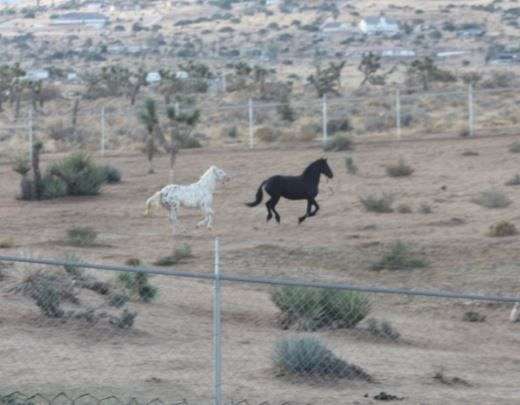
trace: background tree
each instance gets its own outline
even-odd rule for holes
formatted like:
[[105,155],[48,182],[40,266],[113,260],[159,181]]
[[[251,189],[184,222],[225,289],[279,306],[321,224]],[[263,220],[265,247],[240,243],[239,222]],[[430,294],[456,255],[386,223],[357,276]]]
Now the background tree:
[[423,59],[418,59],[413,61],[410,65],[407,72],[407,79],[409,84],[419,83],[422,87],[423,91],[429,91],[432,82],[453,82],[457,80],[455,76],[449,71],[438,68],[430,57],[426,57]]
[[147,133],[145,140],[145,148],[147,157],[149,164],[149,168],[148,173],[150,174],[154,173],[153,163],[153,159],[155,152],[155,144],[154,140],[156,129],[159,123],[156,108],[156,104],[154,100],[149,98],[145,102],[143,112],[142,110],[139,116],[141,121],[144,125],[146,129]]
[[320,65],[316,66],[316,72],[308,77],[308,82],[314,86],[317,92],[318,97],[322,97],[326,94],[332,94],[339,95],[339,89],[341,85],[341,74],[346,62],[345,61],[337,63],[330,62],[328,67],[322,68]]
[[360,63],[358,69],[364,76],[362,81],[359,87],[363,87],[367,82],[372,83],[376,74],[381,67],[381,56],[370,52],[368,54],[364,54]]
[[18,63],[11,65],[4,65],[0,66],[0,112],[3,111],[3,103],[9,99],[14,100],[13,96],[15,87],[19,84],[21,77],[25,75],[25,71],[23,71]]

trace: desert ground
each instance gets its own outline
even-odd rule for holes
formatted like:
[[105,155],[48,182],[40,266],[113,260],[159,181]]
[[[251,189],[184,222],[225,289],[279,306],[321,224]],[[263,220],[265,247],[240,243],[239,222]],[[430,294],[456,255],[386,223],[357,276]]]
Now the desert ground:
[[[16,199],[20,179],[8,164],[0,165],[0,236],[14,239],[14,246],[0,250],[0,254],[60,258],[71,252],[90,262],[123,265],[127,259],[137,258],[149,265],[182,243],[191,245],[193,257],[175,267],[179,271],[208,273],[213,271],[213,238],[218,237],[221,244],[221,270],[224,274],[416,289],[515,296],[520,291],[518,236],[493,238],[486,235],[490,226],[504,219],[519,224],[520,188],[503,185],[520,170],[520,154],[509,153],[508,147],[517,137],[366,143],[348,153],[359,167],[357,176],[346,173],[344,152],[326,153],[336,177],[320,186],[320,213],[298,226],[297,219],[304,211],[306,203],[283,200],[278,206],[283,223],[265,223],[265,207],[248,208],[243,203],[252,200],[260,182],[274,174],[299,174],[307,164],[324,154],[319,148],[302,145],[277,145],[251,150],[211,148],[182,152],[175,166],[175,182],[192,183],[213,163],[230,173],[230,181],[218,188],[215,198],[215,230],[195,229],[200,216],[196,211],[181,210],[180,220],[188,229],[173,239],[165,211],[158,209],[151,218],[144,217],[144,200],[169,181],[168,157],[158,158],[156,174],[148,175],[144,155],[134,154],[95,157],[98,163],[111,163],[123,172],[123,183],[106,187],[99,196],[26,203]],[[312,383],[276,377],[270,356],[277,338],[301,334],[282,330],[277,323],[278,311],[270,299],[271,288],[255,285],[223,283],[223,392],[227,399],[247,399],[249,403],[334,404],[376,404],[373,396],[382,391],[403,397],[402,404],[511,404],[518,401],[520,325],[508,322],[510,305],[371,294],[371,317],[388,320],[402,335],[397,343],[376,339],[362,328],[313,332],[341,357],[364,368],[375,380],[371,383],[345,381]],[[132,303],[138,314],[134,328],[126,332],[78,321],[48,321],[31,301],[9,290],[37,266],[3,264],[0,286],[1,387],[3,391],[42,392],[50,396],[61,391],[151,399],[158,397],[171,401],[185,399],[208,403],[211,397],[212,283],[156,275],[151,282],[159,288],[159,298],[150,304]],[[425,269],[373,271],[369,268],[397,239],[407,243],[430,264]],[[366,213],[359,197],[384,192],[395,194],[395,205],[408,204],[413,213]],[[99,233],[98,246],[88,248],[69,247],[63,242],[67,229],[80,225],[94,227]],[[480,192],[492,188],[504,191],[513,202],[505,209],[486,209],[471,201]],[[415,169],[411,177],[391,178],[385,174],[385,166],[401,158]],[[471,323],[461,321],[467,310],[475,310],[486,316],[485,322]],[[91,271],[98,278],[110,280],[116,275]],[[417,212],[421,203],[431,206],[431,214]],[[447,377],[444,383],[433,377],[441,368]],[[43,166],[62,156],[43,155]],[[468,149],[479,155],[462,156]]]

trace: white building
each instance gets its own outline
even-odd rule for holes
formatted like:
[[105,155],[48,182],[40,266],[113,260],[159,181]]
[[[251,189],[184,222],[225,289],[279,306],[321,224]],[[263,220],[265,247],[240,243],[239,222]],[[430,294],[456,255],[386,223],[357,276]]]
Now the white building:
[[27,70],[25,75],[22,79],[29,81],[37,81],[49,79],[50,75],[49,71],[45,69],[30,69],[32,70]]
[[328,20],[330,21],[326,21],[321,25],[320,29],[322,33],[329,34],[345,32],[349,31],[349,27],[347,23],[338,21]]
[[78,26],[83,25],[96,28],[101,28],[105,27],[108,22],[108,17],[99,13],[75,12],[73,13],[69,13],[63,14],[53,19],[52,20],[52,25],[69,26]]
[[400,31],[399,23],[397,21],[388,18],[384,16],[380,16],[376,17],[372,16],[370,17],[365,17],[359,24],[359,28],[364,34],[371,35],[383,34],[384,35],[394,35],[399,33]]
[[151,84],[155,84],[160,82],[161,80],[161,76],[159,72],[155,71],[147,73],[146,78],[146,82],[151,85]]

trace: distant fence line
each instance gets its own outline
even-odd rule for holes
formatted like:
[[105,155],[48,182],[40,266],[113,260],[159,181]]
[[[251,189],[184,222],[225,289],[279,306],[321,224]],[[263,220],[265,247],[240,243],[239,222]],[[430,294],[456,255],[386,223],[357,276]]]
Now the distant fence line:
[[[214,120],[219,120],[228,125],[234,125],[241,128],[244,139],[249,148],[254,148],[258,141],[256,137],[256,129],[263,124],[266,114],[280,114],[279,108],[288,105],[299,118],[309,118],[321,126],[315,138],[326,142],[331,135],[330,121],[335,120],[356,117],[360,122],[356,128],[367,133],[389,132],[394,134],[394,140],[401,140],[404,134],[446,134],[463,131],[468,137],[478,136],[480,132],[515,129],[520,128],[510,117],[517,114],[513,100],[508,106],[498,104],[495,96],[501,96],[508,93],[517,94],[520,87],[505,87],[493,89],[476,89],[470,83],[465,91],[458,90],[442,92],[436,91],[409,94],[398,89],[392,92],[385,92],[363,96],[351,96],[329,97],[325,95],[320,99],[306,99],[294,100],[289,103],[277,102],[264,102],[251,98],[245,102],[217,105],[205,103],[198,106],[184,105],[175,102],[175,107],[182,112],[192,111],[196,108],[201,111],[204,119],[213,120],[207,126],[214,127]],[[125,129],[116,127],[121,123],[108,122],[115,117],[124,117],[134,120],[130,126],[132,134],[140,128],[135,122],[140,106],[120,109],[110,106],[79,111],[76,117],[82,119],[91,118],[99,123],[94,131],[99,133],[99,138],[90,140],[103,155],[110,148],[109,143],[113,138],[114,130],[124,134]],[[0,133],[21,131],[26,133],[30,152],[33,139],[41,129],[39,122],[50,117],[42,116],[30,110],[21,117],[22,123],[12,124],[8,123],[0,124]],[[60,117],[66,117],[74,113],[71,108],[60,113]],[[494,114],[494,119],[488,120],[486,114]],[[428,127],[422,128],[425,124],[423,117],[427,117]],[[434,114],[443,114],[439,118]],[[374,125],[370,120],[376,120]]]

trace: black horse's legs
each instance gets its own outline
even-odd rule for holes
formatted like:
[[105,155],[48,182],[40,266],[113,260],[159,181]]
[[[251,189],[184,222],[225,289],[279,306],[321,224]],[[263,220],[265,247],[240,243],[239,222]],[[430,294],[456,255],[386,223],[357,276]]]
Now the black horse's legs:
[[299,217],[299,223],[303,222],[306,218],[313,215],[311,212],[312,202],[311,198],[310,200],[309,198],[307,201],[307,210],[305,215],[301,217]]
[[316,214],[320,208],[315,199],[312,199],[311,202],[312,205],[314,205],[315,209],[312,213],[309,214],[309,216],[313,216],[316,215]]
[[267,222],[271,219],[273,215],[271,211],[271,205],[272,199],[270,199],[265,203],[266,209],[267,207],[268,214],[266,220]]
[[271,208],[275,215],[275,220],[276,218],[277,223],[280,223],[280,216],[278,212],[277,212],[275,208],[280,198],[279,196],[275,196],[277,197],[272,197],[270,201],[271,201]]

